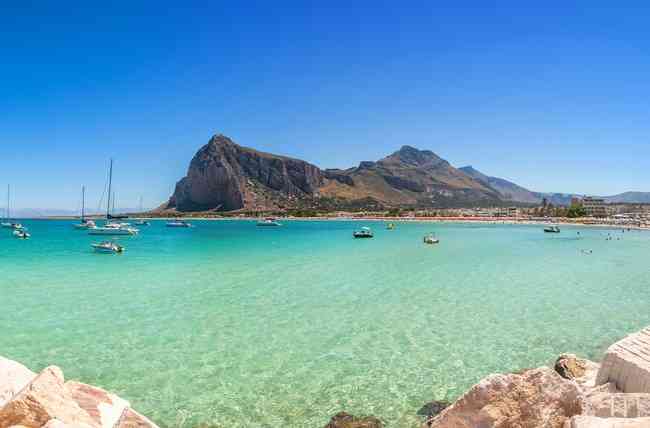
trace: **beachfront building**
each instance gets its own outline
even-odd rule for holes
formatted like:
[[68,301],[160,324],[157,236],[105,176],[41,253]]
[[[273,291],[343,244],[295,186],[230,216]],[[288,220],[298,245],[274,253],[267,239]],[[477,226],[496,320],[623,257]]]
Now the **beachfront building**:
[[587,215],[591,217],[608,217],[608,207],[604,199],[600,198],[590,197],[584,197],[581,202],[584,209]]

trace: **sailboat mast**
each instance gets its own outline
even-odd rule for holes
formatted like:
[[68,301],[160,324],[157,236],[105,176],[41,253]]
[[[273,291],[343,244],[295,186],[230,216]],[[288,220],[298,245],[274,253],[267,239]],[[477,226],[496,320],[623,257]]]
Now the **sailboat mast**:
[[84,221],[85,213],[85,186],[82,186],[82,204],[81,219],[82,223]]
[[9,208],[10,200],[10,186],[8,183],[7,188],[7,202],[5,212],[6,210],[6,219],[9,220],[10,216],[10,206]]
[[110,159],[109,176],[109,181],[107,197],[107,211],[106,217],[108,221],[110,218],[110,210],[111,204],[110,206],[111,201],[112,183],[113,158]]

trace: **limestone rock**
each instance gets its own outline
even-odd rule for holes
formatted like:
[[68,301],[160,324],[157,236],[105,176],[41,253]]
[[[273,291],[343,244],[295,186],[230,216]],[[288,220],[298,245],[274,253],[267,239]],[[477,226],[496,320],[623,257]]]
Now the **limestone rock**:
[[324,428],[383,428],[384,426],[380,420],[371,416],[359,418],[345,412],[341,412],[332,417],[330,421]]
[[36,374],[21,364],[17,362],[0,356],[0,408],[1,408],[35,378]]
[[589,394],[586,399],[586,407],[585,414],[605,418],[627,418],[650,417],[650,394],[643,394],[603,393]]
[[576,416],[568,420],[567,420],[563,428],[650,428],[650,418],[625,419],[615,418],[602,418],[587,416]]
[[518,374],[501,374],[489,376],[473,387],[452,405],[431,421],[431,428],[539,428],[561,428],[570,417],[580,414],[583,409],[582,395],[577,383],[561,378],[553,369],[544,367],[528,370]]
[[160,428],[147,418],[134,410],[130,408],[127,408],[121,417],[118,423],[114,428]]
[[586,360],[578,358],[575,354],[561,354],[556,361],[554,368],[557,373],[564,378],[570,380],[584,376],[586,372]]
[[130,404],[117,396],[97,387],[73,381],[70,381],[65,383],[65,387],[77,404],[93,418],[95,424],[104,428],[110,428],[114,427]]
[[73,400],[71,394],[65,389],[63,374],[58,367],[52,366],[45,369],[27,386],[16,395],[0,409],[0,428],[5,428],[14,425],[23,425],[30,428],[40,428],[52,419],[56,419],[66,424],[73,425],[85,424],[91,427],[97,427],[92,418]]
[[621,340],[609,347],[601,364],[595,384],[601,385],[610,382],[614,383],[619,390],[626,393],[650,393],[650,326]]

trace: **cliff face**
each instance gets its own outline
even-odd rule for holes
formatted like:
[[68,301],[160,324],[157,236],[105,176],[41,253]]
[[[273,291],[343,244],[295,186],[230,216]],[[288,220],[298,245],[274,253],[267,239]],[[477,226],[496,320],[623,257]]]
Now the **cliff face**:
[[229,210],[261,208],[270,209],[281,207],[299,199],[313,195],[324,182],[324,176],[319,168],[304,161],[265,153],[237,145],[224,135],[216,135],[196,153],[190,164],[187,175],[177,183],[175,191],[168,204],[168,208],[175,208],[180,211]]
[[217,135],[198,151],[191,162],[186,176],[177,183],[174,193],[164,208],[177,210],[182,212],[193,211],[269,210],[286,208],[373,209],[399,206],[422,207],[449,207],[499,203],[500,199],[498,192],[454,167],[431,151],[423,151],[407,146],[376,162],[368,161],[361,162],[358,167],[345,170],[323,170],[304,161],[257,151],[238,145],[224,135]]

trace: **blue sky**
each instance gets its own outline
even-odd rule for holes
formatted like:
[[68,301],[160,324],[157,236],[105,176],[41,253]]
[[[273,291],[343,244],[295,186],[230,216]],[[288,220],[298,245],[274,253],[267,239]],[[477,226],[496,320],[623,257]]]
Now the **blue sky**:
[[470,164],[488,174],[505,177],[534,190],[606,194],[650,188],[650,4],[630,1],[607,6],[589,2],[544,2],[536,7],[513,1],[491,2],[293,2],[173,2],[106,2],[101,7],[82,2],[0,3],[0,147],[0,190],[9,181],[14,189],[16,207],[77,208],[81,184],[87,185],[89,206],[96,206],[104,186],[109,156],[115,158],[118,206],[136,206],[141,194],[147,206],[157,205],[167,198],[197,149],[215,133],[224,133],[245,146],[306,159],[322,167],[350,167],[362,160],[376,160],[405,144],[434,151],[457,166]]

